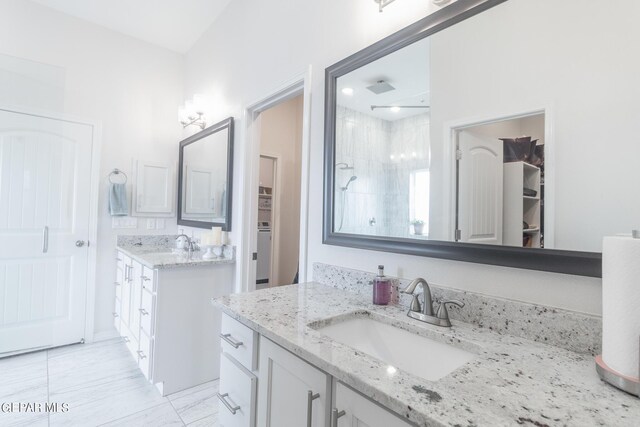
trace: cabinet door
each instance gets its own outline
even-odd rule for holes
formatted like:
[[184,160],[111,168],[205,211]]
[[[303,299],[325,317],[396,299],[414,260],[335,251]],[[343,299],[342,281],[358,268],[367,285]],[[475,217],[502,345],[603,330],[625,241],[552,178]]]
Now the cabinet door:
[[329,413],[330,377],[321,371],[263,337],[260,337],[259,389],[258,400],[258,425],[266,427],[283,427],[287,426],[304,427],[327,427],[329,420]]
[[337,418],[337,427],[411,427],[411,425],[399,417],[339,382],[336,382],[335,395],[335,405],[332,411],[332,417]]
[[160,216],[169,216],[173,214],[174,204],[174,171],[173,166],[169,163],[146,161],[136,161],[136,170],[134,174],[132,209],[132,216],[145,216],[149,217]]

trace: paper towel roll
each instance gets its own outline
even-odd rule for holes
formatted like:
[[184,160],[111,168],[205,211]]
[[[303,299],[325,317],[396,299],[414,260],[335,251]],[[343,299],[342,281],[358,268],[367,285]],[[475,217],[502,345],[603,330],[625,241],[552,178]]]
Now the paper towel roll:
[[603,276],[602,280],[603,296],[603,352],[602,359],[612,369],[623,375],[637,379],[640,375],[640,239],[616,236],[604,238],[603,247]]

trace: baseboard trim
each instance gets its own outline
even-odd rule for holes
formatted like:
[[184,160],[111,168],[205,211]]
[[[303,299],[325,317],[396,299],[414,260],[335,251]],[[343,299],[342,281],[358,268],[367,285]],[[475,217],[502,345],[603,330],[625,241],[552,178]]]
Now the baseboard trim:
[[108,340],[112,339],[117,338],[120,336],[116,329],[114,327],[113,329],[105,331],[94,333],[93,340],[92,342],[96,342]]

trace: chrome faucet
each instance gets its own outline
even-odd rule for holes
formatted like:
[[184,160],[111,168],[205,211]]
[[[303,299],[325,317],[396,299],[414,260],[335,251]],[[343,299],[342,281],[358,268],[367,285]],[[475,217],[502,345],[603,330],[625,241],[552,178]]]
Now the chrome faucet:
[[[441,300],[438,307],[434,315],[433,302],[430,287],[426,280],[422,278],[415,278],[402,292],[413,296],[407,316],[434,325],[446,327],[451,327],[448,311],[446,305],[453,304],[464,308],[464,303],[457,300]],[[422,307],[417,294],[413,293],[418,286],[422,286],[424,298]]]
[[195,243],[190,237],[185,234],[181,234],[176,237],[176,240],[180,239],[181,237],[185,237],[187,241],[187,245],[188,255],[191,256],[193,252],[193,251],[197,250]]

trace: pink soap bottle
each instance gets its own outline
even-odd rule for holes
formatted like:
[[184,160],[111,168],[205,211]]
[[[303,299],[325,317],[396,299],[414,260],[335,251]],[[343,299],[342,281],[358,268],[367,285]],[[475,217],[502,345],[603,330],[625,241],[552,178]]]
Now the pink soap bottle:
[[373,303],[377,305],[388,305],[391,299],[391,280],[384,276],[384,266],[379,264],[378,269],[378,276],[375,277],[373,281]]

